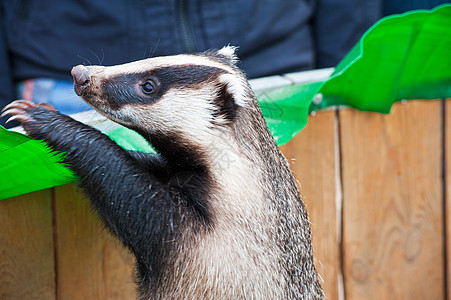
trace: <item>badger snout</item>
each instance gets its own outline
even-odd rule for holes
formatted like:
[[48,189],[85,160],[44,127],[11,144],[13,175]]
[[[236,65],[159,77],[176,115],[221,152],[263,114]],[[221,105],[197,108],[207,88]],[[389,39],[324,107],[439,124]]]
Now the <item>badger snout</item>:
[[86,67],[82,65],[79,65],[72,68],[71,73],[74,79],[74,89],[77,95],[80,96],[82,95],[84,90],[90,85],[90,71]]

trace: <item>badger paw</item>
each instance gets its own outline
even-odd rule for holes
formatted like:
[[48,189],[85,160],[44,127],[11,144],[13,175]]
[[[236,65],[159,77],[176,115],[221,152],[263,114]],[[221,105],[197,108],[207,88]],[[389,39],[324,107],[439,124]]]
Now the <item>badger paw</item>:
[[45,127],[53,119],[55,114],[59,114],[56,109],[49,105],[43,103],[37,104],[31,101],[25,100],[16,100],[11,103],[3,108],[2,111],[1,117],[8,115],[12,116],[5,122],[9,122],[15,120],[19,121],[24,129],[31,137],[35,138],[39,138],[39,133],[43,127]]
[[7,123],[13,120],[17,120],[21,122],[21,123],[25,123],[34,121],[32,116],[32,112],[36,110],[36,108],[42,108],[51,111],[57,111],[53,107],[47,104],[37,104],[31,101],[25,100],[16,100],[6,106],[2,109],[2,113],[0,117],[7,115],[12,115],[6,122]]

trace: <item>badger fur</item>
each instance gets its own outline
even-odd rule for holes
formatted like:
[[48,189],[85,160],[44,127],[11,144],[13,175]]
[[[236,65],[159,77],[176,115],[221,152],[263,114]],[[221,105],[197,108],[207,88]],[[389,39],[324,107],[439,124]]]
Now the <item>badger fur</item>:
[[77,66],[72,70],[75,91],[98,112],[110,119],[138,132],[155,148],[157,155],[124,150],[99,131],[59,113],[50,106],[19,100],[5,107],[5,113],[20,121],[31,138],[46,141],[53,150],[67,153],[64,162],[80,177],[80,184],[109,228],[136,257],[139,299],[322,299],[323,295],[314,266],[308,217],[286,160],[278,149],[268,130],[254,95],[244,75],[236,66],[234,48],[226,47],[221,50],[154,58],[111,67],[93,66]]

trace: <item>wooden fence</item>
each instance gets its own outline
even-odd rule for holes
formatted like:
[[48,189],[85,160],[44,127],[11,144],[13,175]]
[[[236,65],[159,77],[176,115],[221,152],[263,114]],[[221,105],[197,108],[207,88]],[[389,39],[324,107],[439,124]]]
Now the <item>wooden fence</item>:
[[[447,287],[450,283],[448,263],[451,219],[451,159],[446,159],[451,152],[451,101],[410,101],[406,104],[396,104],[390,115],[360,112],[350,109],[333,110],[321,112],[310,118],[308,126],[294,139],[282,148],[301,184],[301,191],[311,219],[317,268],[324,280],[322,284],[329,299],[449,299]],[[135,299],[135,290],[132,275],[133,258],[103,228],[97,217],[91,210],[86,200],[72,184],[0,201],[0,299]]]

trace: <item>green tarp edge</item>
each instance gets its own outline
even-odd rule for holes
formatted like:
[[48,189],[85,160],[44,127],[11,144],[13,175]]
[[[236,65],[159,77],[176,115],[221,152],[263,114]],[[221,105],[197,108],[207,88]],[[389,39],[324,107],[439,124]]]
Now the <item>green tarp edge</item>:
[[[259,103],[271,132],[279,145],[285,144],[306,126],[309,112],[341,104],[362,110],[388,113],[394,102],[404,99],[433,99],[451,97],[451,11],[451,5],[443,5],[431,11],[414,11],[401,15],[390,16],[381,20],[368,30],[346,57],[338,64],[330,78],[324,81],[288,86],[270,90],[259,96]],[[78,179],[61,162],[63,154],[55,154],[42,142],[32,140],[26,136],[0,127],[0,200],[76,181]],[[134,132],[122,127],[106,133],[122,147],[131,150],[152,151],[144,139]],[[311,102],[315,97],[321,101]]]
[[[335,106],[349,106],[364,111],[389,113],[394,102],[401,100],[418,99],[434,99],[451,97],[451,5],[447,4],[438,7],[430,11],[424,10],[411,11],[401,15],[394,15],[381,19],[368,30],[348,54],[336,67],[329,79],[311,84],[282,87],[266,93],[259,100],[268,125],[277,143],[281,145],[286,143],[303,129],[307,123],[308,114],[304,113]],[[321,101],[312,103],[313,99],[318,94]]]
[[378,22],[364,34],[359,42],[342,61],[337,67],[329,80],[325,82],[320,91],[324,99],[321,104],[312,106],[311,111],[335,105],[344,105],[356,108],[363,111],[389,113],[394,102],[401,100],[418,99],[437,99],[451,96],[451,5],[442,5],[431,11],[419,10],[383,19]]

